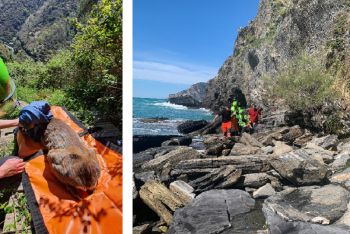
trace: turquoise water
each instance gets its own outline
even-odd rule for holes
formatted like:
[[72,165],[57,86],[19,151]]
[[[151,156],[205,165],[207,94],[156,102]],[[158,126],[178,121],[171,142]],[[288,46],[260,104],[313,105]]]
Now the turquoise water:
[[[193,109],[183,106],[169,103],[166,99],[144,98],[133,98],[133,131],[134,135],[175,135],[179,134],[176,129],[177,125],[187,120],[200,120],[204,119],[209,121],[213,119],[213,115],[210,111],[203,108],[199,109]],[[166,118],[166,120],[161,121],[154,123],[145,123],[141,121],[146,118]]]

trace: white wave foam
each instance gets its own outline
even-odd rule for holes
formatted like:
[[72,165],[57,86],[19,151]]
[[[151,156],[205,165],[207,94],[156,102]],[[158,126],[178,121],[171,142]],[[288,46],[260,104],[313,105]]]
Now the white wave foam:
[[211,113],[213,112],[209,109],[204,108],[200,108],[198,109],[204,112]]
[[187,110],[188,108],[186,106],[174,104],[169,102],[163,102],[159,103],[155,103],[152,105],[161,106],[167,107],[180,110]]

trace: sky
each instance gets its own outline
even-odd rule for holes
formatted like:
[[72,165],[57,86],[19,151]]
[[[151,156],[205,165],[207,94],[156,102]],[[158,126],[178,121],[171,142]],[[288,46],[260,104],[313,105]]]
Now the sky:
[[165,98],[170,94],[189,88],[192,84],[204,81],[205,82],[215,77],[218,71],[228,56],[232,55],[234,43],[240,28],[248,25],[250,20],[253,20],[257,12],[259,0],[220,0],[214,1],[202,0],[133,0],[133,97]]

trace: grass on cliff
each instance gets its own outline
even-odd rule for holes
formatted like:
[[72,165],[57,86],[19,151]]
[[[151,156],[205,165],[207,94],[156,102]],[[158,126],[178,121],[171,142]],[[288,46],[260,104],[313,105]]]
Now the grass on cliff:
[[300,113],[304,113],[313,116],[321,113],[327,109],[328,116],[327,120],[323,122],[323,129],[328,132],[335,133],[339,130],[340,123],[339,110],[337,106],[337,101],[341,97],[341,93],[336,89],[336,78],[331,73],[327,71],[324,65],[318,60],[312,57],[306,55],[302,55],[284,68],[273,77],[264,77],[265,99],[268,100],[279,100],[293,111]]

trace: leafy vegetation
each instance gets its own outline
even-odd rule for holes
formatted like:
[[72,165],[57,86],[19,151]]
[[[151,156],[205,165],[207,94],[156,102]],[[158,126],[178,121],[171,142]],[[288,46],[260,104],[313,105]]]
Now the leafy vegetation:
[[[2,204],[0,208],[1,208],[8,214],[13,212],[15,216],[13,222],[5,226],[4,227],[4,231],[18,230],[16,229],[18,228],[22,229],[20,233],[31,233],[30,225],[31,221],[31,216],[29,211],[27,207],[27,202],[26,198],[24,194],[19,192],[16,192],[13,197],[9,201],[9,202]],[[18,224],[20,224],[20,227],[18,227]]]
[[[83,1],[91,10],[81,22],[77,20],[73,20],[77,33],[70,48],[60,51],[46,62],[35,62],[31,60],[15,61],[8,63],[11,76],[15,81],[17,85],[17,95],[19,100],[26,102],[43,99],[49,101],[50,104],[65,106],[86,124],[91,125],[95,121],[99,119],[104,119],[110,121],[121,129],[122,107],[122,1],[107,0],[103,0],[95,5],[90,5],[95,1]],[[13,110],[6,117],[14,116],[17,110]]]
[[281,100],[293,111],[297,113],[301,113],[307,116],[314,116],[322,113],[323,112],[327,112],[328,117],[322,124],[323,129],[328,132],[336,132],[339,130],[340,124],[339,112],[336,107],[335,103],[340,94],[334,87],[335,77],[330,74],[324,67],[322,63],[315,59],[305,55],[303,55],[290,64],[275,77],[268,77],[264,78],[265,87],[269,100]]
[[338,15],[335,21],[335,26],[333,30],[333,36],[331,40],[327,42],[327,46],[329,49],[329,53],[328,51],[327,58],[326,67],[330,69],[335,73],[341,68],[344,62],[346,54],[346,48],[345,43],[346,37],[346,33],[349,29],[349,24],[347,20],[347,18],[348,18],[346,14],[341,14],[339,15]]

